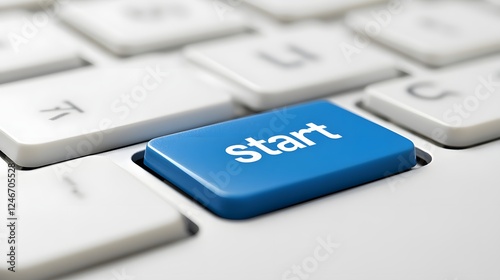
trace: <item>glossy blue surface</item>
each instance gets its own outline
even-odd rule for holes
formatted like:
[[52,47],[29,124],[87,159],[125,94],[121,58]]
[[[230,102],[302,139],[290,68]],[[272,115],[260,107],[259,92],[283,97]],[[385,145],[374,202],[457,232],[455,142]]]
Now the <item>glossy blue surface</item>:
[[297,106],[279,109],[269,112],[158,138],[149,142],[145,154],[144,163],[154,171],[184,191],[219,216],[231,219],[242,219],[252,217],[314,198],[335,192],[407,170],[416,164],[414,144],[407,139],[393,132],[326,101],[320,101]]

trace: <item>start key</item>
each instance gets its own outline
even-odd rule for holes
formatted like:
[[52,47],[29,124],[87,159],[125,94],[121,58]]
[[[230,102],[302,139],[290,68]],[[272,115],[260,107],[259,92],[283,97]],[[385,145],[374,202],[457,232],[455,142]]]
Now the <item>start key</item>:
[[412,168],[416,163],[415,148],[411,141],[387,129],[326,101],[318,101],[204,127],[158,138],[150,141],[147,146],[144,159],[145,165],[178,187],[215,213],[222,217],[232,219],[243,219],[252,217],[311,199],[382,178],[388,174],[398,173]]

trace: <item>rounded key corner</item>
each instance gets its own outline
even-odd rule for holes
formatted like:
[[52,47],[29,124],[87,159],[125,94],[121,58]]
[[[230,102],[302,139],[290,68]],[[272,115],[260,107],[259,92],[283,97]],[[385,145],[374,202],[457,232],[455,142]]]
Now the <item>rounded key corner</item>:
[[191,236],[197,235],[199,233],[200,229],[198,225],[190,219],[187,217],[181,214],[182,218],[188,233]]
[[146,145],[146,152],[149,149],[154,149],[154,145],[158,142],[160,141],[158,140],[162,137],[157,137],[159,138],[155,138],[148,141]]
[[457,126],[453,126],[443,122],[441,124],[441,128],[435,128],[431,134],[427,137],[439,145],[445,148],[450,149],[465,149],[474,146],[482,144],[489,141],[481,141],[476,138],[478,137],[472,137],[470,133],[471,128],[477,127],[475,125]]
[[165,139],[163,138],[166,136],[162,136],[150,140],[147,142],[145,150],[143,155],[146,156],[148,153],[148,151],[156,151],[158,150],[158,146],[162,145]]

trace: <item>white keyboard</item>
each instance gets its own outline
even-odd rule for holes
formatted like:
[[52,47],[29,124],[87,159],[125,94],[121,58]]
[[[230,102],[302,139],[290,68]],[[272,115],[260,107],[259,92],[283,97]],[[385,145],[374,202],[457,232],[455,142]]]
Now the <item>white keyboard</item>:
[[[267,279],[299,280],[312,279],[365,280],[500,280],[500,172],[500,3],[493,1],[358,0],[354,1],[258,0],[0,0],[0,280],[56,279],[60,280]],[[413,142],[410,157],[385,153],[398,145],[383,141],[386,133]],[[315,108],[310,117],[332,119],[333,126],[310,122],[294,126],[304,108]],[[353,148],[339,150],[338,155],[320,151],[325,140],[331,145],[352,141],[355,136],[362,137]],[[249,192],[234,194],[232,189],[240,173],[248,175]],[[357,126],[334,130],[350,119],[355,113]],[[356,162],[371,151],[378,155],[376,161]],[[217,146],[216,142],[249,132],[245,137]],[[332,173],[304,178],[318,170],[317,165]],[[384,159],[393,157],[392,169],[383,169]],[[343,182],[347,185],[325,191],[320,189]],[[367,134],[367,122],[381,133]],[[378,168],[385,172],[377,177],[367,176]],[[283,163],[253,168],[270,160]],[[332,106],[332,117],[320,108]],[[223,168],[216,166],[219,148]],[[340,166],[343,172],[335,173],[331,166]],[[223,188],[213,189],[210,179]],[[252,187],[253,179],[265,182]],[[207,170],[207,178],[197,170]]]

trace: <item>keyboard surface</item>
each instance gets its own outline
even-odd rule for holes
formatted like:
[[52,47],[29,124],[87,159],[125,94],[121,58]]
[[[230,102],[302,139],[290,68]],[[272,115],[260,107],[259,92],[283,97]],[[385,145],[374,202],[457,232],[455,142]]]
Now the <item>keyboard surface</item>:
[[497,1],[358,0],[354,1],[258,0],[63,0],[0,0],[0,197],[0,280],[246,279],[437,280],[500,279],[500,219],[500,175],[498,171],[500,151],[500,5]]

